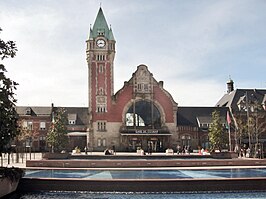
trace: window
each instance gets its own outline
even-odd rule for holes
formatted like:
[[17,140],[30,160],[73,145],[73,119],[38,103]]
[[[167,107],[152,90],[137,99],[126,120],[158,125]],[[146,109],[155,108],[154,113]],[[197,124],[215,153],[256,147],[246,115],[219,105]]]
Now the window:
[[104,36],[105,32],[105,30],[103,29],[98,29],[97,31],[99,36]]
[[144,84],[144,91],[147,91],[145,92],[149,91],[149,85],[148,84]]
[[98,105],[96,111],[96,112],[100,113],[104,113],[107,112],[106,109],[106,105]]
[[203,137],[202,138],[202,143],[201,144],[204,149],[210,148],[209,147],[209,140],[207,135]]
[[98,121],[97,124],[98,131],[106,131],[106,122],[104,121]]
[[46,123],[44,122],[40,122],[40,130],[45,130],[46,128]]
[[[127,113],[126,116],[126,126],[134,126],[134,114],[132,113]],[[139,115],[135,114],[135,118],[136,126],[145,126],[145,122],[144,121]]]
[[150,91],[151,89],[150,90],[150,85],[147,83],[138,83],[137,86],[137,91],[139,92],[141,92],[144,93],[142,92],[146,93]]
[[44,136],[40,136],[39,139],[41,141],[45,141],[46,139],[46,137]]
[[102,142],[102,146],[105,147],[106,147],[106,139],[103,139]]
[[125,122],[127,127],[128,126],[142,127],[144,126],[150,128],[160,128],[161,126],[161,116],[159,110],[154,104],[152,101],[151,101],[142,100],[134,103],[128,110],[125,116],[126,120]]
[[27,129],[29,130],[33,130],[33,121],[32,123],[31,121],[27,123]]
[[191,136],[189,135],[183,135],[182,137],[181,135],[182,146],[191,146]]
[[206,128],[210,125],[209,124],[205,123],[202,123],[201,126]]
[[103,95],[104,94],[104,90],[101,86],[99,89],[99,95]]
[[106,139],[102,139],[98,138],[97,141],[97,146],[100,147],[106,147]]
[[142,89],[142,84],[138,84],[137,87],[140,92]]
[[32,113],[32,112],[31,108],[27,108],[26,111],[25,115],[26,114],[27,115],[31,115]]
[[96,60],[99,61],[104,61],[106,58],[106,56],[101,54],[97,54],[96,56]]
[[74,120],[69,120],[69,124],[72,125],[76,124],[76,121]]
[[100,137],[97,141],[97,146],[100,147],[101,145],[101,141]]
[[27,121],[23,121],[22,126],[24,130],[26,130],[28,126],[28,125]]
[[23,121],[22,126],[24,130],[33,130],[33,122],[31,121]]
[[99,65],[99,73],[104,73],[104,67],[101,63],[101,65]]
[[72,125],[76,124],[77,116],[77,114],[68,114],[68,124]]

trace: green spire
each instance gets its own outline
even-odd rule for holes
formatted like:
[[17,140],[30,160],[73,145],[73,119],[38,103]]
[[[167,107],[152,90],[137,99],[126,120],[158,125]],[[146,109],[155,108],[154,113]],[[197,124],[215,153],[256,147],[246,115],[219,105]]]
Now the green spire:
[[114,37],[111,27],[110,26],[109,36],[109,40],[115,40]]
[[114,40],[114,37],[111,28],[109,29],[107,22],[105,18],[101,6],[100,8],[95,21],[93,27],[90,31],[89,39],[90,38],[92,38],[93,39],[100,35],[106,36],[105,37],[109,40]]

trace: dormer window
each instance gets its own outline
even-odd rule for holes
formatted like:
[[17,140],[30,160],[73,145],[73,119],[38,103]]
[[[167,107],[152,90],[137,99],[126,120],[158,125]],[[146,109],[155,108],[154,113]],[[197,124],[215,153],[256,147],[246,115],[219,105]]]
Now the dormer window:
[[204,128],[210,127],[209,126],[209,124],[207,123],[201,123],[200,126]]
[[104,29],[98,29],[98,36],[104,36],[105,34],[104,33]]
[[73,125],[77,122],[74,120],[69,120],[69,124],[72,125]]
[[46,122],[40,122],[40,130],[45,130],[46,128]]
[[77,118],[77,114],[68,114],[68,124],[71,125],[75,125],[76,123]]
[[31,115],[32,111],[31,108],[27,108],[25,112],[26,115]]

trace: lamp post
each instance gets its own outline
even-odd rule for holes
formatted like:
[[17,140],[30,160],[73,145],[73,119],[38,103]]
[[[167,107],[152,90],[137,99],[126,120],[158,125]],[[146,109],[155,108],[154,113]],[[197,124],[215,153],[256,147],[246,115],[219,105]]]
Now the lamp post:
[[254,98],[253,105],[253,110],[255,113],[255,132],[256,144],[255,146],[256,156],[257,154],[259,158],[260,156],[260,154],[259,153],[261,149],[260,147],[259,140],[259,134],[258,130],[259,128],[258,126],[259,122],[258,124],[259,120],[258,122],[259,114],[258,116],[259,110],[263,107],[262,104],[259,104],[258,98],[254,95],[251,96]]
[[250,115],[249,110],[250,107],[249,106],[248,94],[246,90],[246,103],[247,117],[247,128],[249,140],[249,148],[252,149],[251,137],[250,128],[250,124],[249,126],[250,120],[249,119]]

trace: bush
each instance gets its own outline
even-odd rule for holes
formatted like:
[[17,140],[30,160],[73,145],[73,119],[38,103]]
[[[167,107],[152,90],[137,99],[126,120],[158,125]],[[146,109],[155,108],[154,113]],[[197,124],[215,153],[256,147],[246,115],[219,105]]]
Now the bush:
[[10,180],[12,182],[18,181],[19,180],[23,177],[25,173],[23,169],[19,168],[15,168],[13,167],[9,168],[5,167],[0,167],[0,178],[6,178]]

